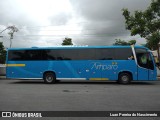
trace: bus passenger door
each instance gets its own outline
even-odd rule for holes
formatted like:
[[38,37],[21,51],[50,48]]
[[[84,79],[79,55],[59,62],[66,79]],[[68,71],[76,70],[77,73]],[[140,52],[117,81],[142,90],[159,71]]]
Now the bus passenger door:
[[153,61],[154,59],[154,58],[150,56],[152,55],[148,53],[148,62],[149,76],[149,80],[156,80],[157,78],[157,73],[156,66],[155,66]]
[[138,74],[137,72],[138,76],[138,80],[148,80],[149,78],[149,70],[147,68],[147,54],[145,53],[138,53],[137,56],[138,70]]
[[145,68],[138,66],[138,80],[148,80],[148,78],[149,70]]
[[[149,70],[149,80],[153,80],[157,79],[156,76],[157,78],[157,73],[153,70]],[[156,69],[156,68],[155,67],[155,69]]]
[[138,69],[138,80],[153,80],[155,77],[154,68],[155,70],[154,65],[154,64],[149,53],[140,53],[137,55]]

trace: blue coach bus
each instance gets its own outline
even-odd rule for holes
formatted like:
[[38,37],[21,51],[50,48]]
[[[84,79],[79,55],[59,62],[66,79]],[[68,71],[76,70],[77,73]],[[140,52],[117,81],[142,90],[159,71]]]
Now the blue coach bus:
[[156,80],[157,73],[155,64],[154,59],[149,49],[141,46],[94,46],[90,47],[84,46],[86,47],[66,47],[32,48],[14,48],[8,49],[7,55],[6,68],[6,77],[14,79],[44,79],[44,83],[54,83],[58,80],[62,80],[66,79],[71,80],[71,79],[75,80],[98,80],[102,81],[107,80],[116,80],[120,83],[127,84],[131,81]]

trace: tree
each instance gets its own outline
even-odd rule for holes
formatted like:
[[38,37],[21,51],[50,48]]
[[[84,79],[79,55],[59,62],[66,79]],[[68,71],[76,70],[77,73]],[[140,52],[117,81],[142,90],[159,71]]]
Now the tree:
[[72,40],[71,38],[65,38],[63,41],[62,45],[73,45]]
[[133,15],[127,10],[129,9],[123,9],[123,15],[125,19],[126,29],[129,30],[130,30],[132,36],[136,35],[140,35],[141,37],[146,38],[147,42],[147,46],[151,49],[158,49],[158,44],[160,41],[160,0],[152,0],[152,1],[149,7],[144,11],[135,11]]
[[135,45],[136,44],[136,40],[131,40],[127,43],[129,43],[129,45]]
[[119,39],[116,39],[116,42],[112,45],[123,45],[121,46],[130,45],[135,45],[136,44],[136,40],[131,40],[127,42],[123,40]]
[[5,63],[6,59],[6,51],[4,47],[2,42],[0,42],[0,63],[3,64]]

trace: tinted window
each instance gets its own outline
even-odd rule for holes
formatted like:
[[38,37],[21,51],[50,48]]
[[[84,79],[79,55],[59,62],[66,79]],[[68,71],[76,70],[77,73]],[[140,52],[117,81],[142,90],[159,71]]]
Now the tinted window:
[[95,49],[81,49],[77,50],[78,52],[76,57],[78,58],[76,59],[83,60],[95,60],[96,59],[95,56]]
[[129,57],[133,56],[132,51],[132,49],[130,48],[116,48],[118,49],[114,49],[114,53],[116,61],[117,60],[128,60]]
[[43,60],[56,60],[55,53],[51,53],[53,52],[50,50],[43,50],[41,51],[42,59]]
[[136,50],[135,48],[136,54],[141,53],[147,53],[147,50],[145,49],[136,48]]
[[131,48],[110,48],[106,49],[96,49],[96,59],[101,60],[128,60],[129,57],[133,56]]
[[110,48],[108,49],[96,49],[96,59],[99,60],[110,60],[114,59],[114,49]]
[[11,60],[115,60],[126,60],[132,55],[132,51],[131,48],[110,48],[106,49],[102,48],[97,48],[99,49],[62,49],[55,49],[49,50],[51,49],[45,50],[15,50],[9,51],[8,55],[8,59]]
[[76,60],[77,55],[77,51],[76,50],[72,50],[68,49],[66,50],[43,50],[42,53],[43,60]]
[[41,60],[42,59],[41,56],[41,50],[12,50],[14,51],[9,51],[8,54],[8,59],[11,60]]
[[26,50],[24,54],[25,54],[25,55],[24,59],[27,60],[41,60],[42,59],[41,56],[41,50]]
[[8,59],[11,60],[24,60],[25,56],[24,52],[25,54],[25,51],[21,50],[15,50],[13,51],[9,51],[8,54]]

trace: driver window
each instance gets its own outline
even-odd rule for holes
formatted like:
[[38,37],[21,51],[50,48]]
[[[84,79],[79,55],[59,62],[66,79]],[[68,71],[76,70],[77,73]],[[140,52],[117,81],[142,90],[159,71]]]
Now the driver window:
[[147,67],[147,56],[146,55],[148,54],[144,53],[137,53],[137,61],[140,67],[148,68]]
[[140,60],[141,64],[147,64],[147,54],[142,54],[144,55],[140,56]]
[[145,49],[137,48],[136,50],[135,48],[137,59],[138,65],[141,67],[149,69],[154,70],[154,65],[150,52],[149,52]]
[[154,67],[153,62],[149,53],[137,53],[137,61],[140,67],[147,68],[148,69],[152,69],[153,71]]

